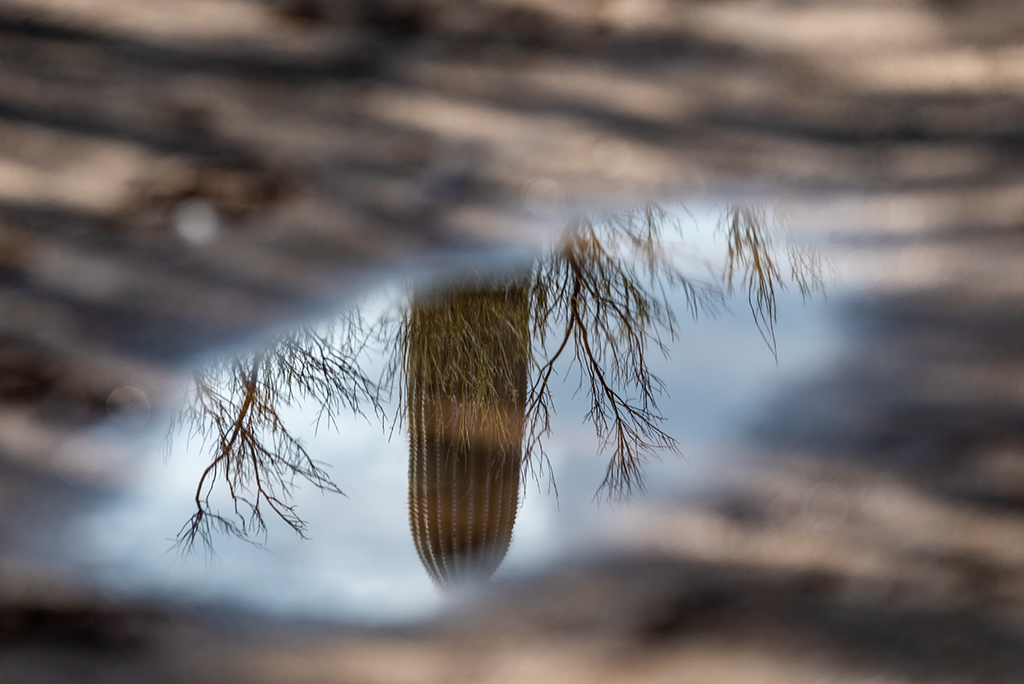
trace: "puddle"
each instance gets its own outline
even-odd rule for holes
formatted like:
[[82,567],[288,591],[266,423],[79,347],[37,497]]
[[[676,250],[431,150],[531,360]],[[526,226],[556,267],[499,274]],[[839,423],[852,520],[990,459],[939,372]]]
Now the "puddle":
[[[792,240],[784,220],[766,208],[727,209],[690,206],[604,215],[574,226],[549,250],[526,259],[411,283],[402,278],[335,317],[289,333],[268,348],[215,358],[195,373],[185,406],[164,438],[162,428],[144,439],[144,455],[118,494],[66,529],[61,561],[116,596],[236,606],[294,616],[387,622],[424,616],[453,596],[550,564],[611,549],[616,518],[636,500],[685,497],[712,489],[720,472],[747,459],[742,442],[745,426],[788,383],[826,368],[840,345],[828,301],[838,292],[832,265],[815,248]],[[141,399],[126,389],[116,402],[121,420],[139,420]]]

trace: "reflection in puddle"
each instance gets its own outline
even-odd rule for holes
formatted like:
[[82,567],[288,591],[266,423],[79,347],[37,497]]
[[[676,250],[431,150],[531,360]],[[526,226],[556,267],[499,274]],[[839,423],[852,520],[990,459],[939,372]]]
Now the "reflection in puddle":
[[515,278],[507,282],[465,288],[413,301],[405,328],[405,369],[410,449],[409,464],[409,512],[412,535],[420,559],[435,582],[443,587],[467,579],[485,578],[493,574],[509,549],[519,498],[529,353],[529,288],[524,280]]
[[[681,366],[663,363],[680,339],[682,317],[706,320],[726,311],[732,294],[741,295],[752,316],[759,358],[774,363],[780,295],[787,289],[803,298],[825,291],[822,260],[816,252],[794,246],[769,210],[745,207],[726,209],[714,230],[685,223],[686,213],[651,208],[579,222],[548,252],[518,270],[467,275],[414,293],[378,311],[357,307],[329,323],[292,332],[260,352],[223,359],[195,372],[187,406],[173,425],[169,469],[184,483],[178,459],[201,446],[205,465],[160,513],[179,509],[190,488],[193,511],[175,540],[181,551],[200,546],[232,555],[240,553],[232,537],[281,549],[280,522],[303,538],[310,529],[307,512],[317,518],[316,543],[326,549],[316,568],[304,567],[306,581],[318,573],[358,564],[372,587],[357,590],[367,595],[415,593],[410,575],[381,567],[391,560],[373,558],[374,533],[395,522],[396,487],[382,490],[372,471],[392,467],[387,448],[370,446],[365,427],[376,424],[382,446],[397,425],[408,431],[406,544],[434,584],[444,587],[492,576],[509,552],[518,515],[523,526],[522,489],[531,481],[555,483],[549,444],[560,437],[588,445],[576,436],[579,418],[591,427],[603,471],[595,487],[598,499],[620,500],[645,489],[648,464],[661,455],[680,452],[678,419],[664,411],[667,385],[676,383]],[[325,520],[306,494],[312,490],[377,501]],[[366,557],[338,559],[324,535],[362,538]],[[684,357],[685,366],[744,364],[721,353],[728,343],[718,340],[719,359]],[[344,460],[363,462],[362,476],[347,469]],[[569,421],[556,414],[556,405],[576,412]],[[248,561],[266,565],[285,561],[264,556]],[[713,407],[717,399],[709,395],[696,400]],[[328,580],[309,593],[327,593]],[[328,466],[332,451],[346,456]],[[281,596],[303,589],[280,586]]]

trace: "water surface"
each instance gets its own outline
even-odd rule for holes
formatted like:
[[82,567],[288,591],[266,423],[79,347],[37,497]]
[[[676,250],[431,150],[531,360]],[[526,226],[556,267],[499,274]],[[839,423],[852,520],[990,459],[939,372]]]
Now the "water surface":
[[[784,217],[767,207],[672,207],[599,215],[571,227],[558,241],[529,259],[504,260],[411,282],[398,275],[389,287],[262,348],[215,356],[189,380],[185,405],[167,432],[155,430],[120,494],[71,527],[62,559],[116,595],[215,604],[337,620],[403,620],[428,614],[453,597],[562,560],[610,551],[617,516],[636,502],[707,494],[726,471],[748,458],[741,444],[746,425],[789,383],[827,367],[838,351],[838,337],[828,299],[837,295],[833,270],[824,254],[790,236]],[[260,415],[245,401],[260,396]]]

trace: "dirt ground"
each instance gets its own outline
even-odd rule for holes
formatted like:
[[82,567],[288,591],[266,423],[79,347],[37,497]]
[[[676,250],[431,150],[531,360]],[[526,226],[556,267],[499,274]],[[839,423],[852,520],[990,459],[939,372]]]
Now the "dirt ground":
[[1,0],[0,16],[0,512],[21,521],[23,505],[62,506],[81,493],[74,460],[54,478],[55,455],[86,452],[78,431],[105,416],[111,390],[131,384],[163,407],[171,372],[205,350],[260,335],[331,306],[393,270],[462,263],[474,254],[536,241],[579,213],[663,199],[785,200],[797,229],[838,251],[869,258],[878,281],[841,309],[851,333],[844,358],[825,375],[785,389],[750,431],[750,448],[767,457],[762,467],[738,474],[723,496],[659,508],[651,523],[624,536],[620,555],[501,585],[493,596],[437,621],[394,631],[284,624],[259,616],[213,618],[146,606],[115,605],[46,580],[37,569],[0,554],[0,682],[129,681],[403,682],[407,681],[1024,682],[1024,212],[1024,7],[1008,0],[847,0],[798,2],[663,0],[322,2],[311,0]]

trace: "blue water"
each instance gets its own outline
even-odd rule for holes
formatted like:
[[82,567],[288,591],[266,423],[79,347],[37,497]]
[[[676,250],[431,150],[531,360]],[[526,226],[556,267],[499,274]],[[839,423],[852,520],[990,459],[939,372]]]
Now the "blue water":
[[[428,615],[447,600],[431,583],[412,546],[406,505],[408,442],[401,426],[392,434],[373,417],[343,416],[336,429],[314,428],[317,406],[298,404],[285,412],[286,422],[315,458],[328,463],[332,477],[346,495],[326,494],[305,483],[294,494],[300,515],[308,524],[309,540],[303,540],[278,521],[271,520],[263,549],[226,536],[216,540],[214,559],[200,552],[184,558],[171,549],[173,539],[193,511],[194,487],[209,458],[195,442],[178,435],[166,460],[160,450],[161,426],[139,444],[141,454],[118,495],[68,528],[66,562],[114,595],[204,604],[229,604],[286,615],[361,621],[400,621]],[[828,368],[842,347],[835,311],[821,295],[807,301],[792,288],[778,296],[777,360],[751,320],[745,296],[732,297],[727,311],[690,320],[681,295],[674,299],[682,326],[669,358],[651,355],[652,367],[669,388],[661,403],[667,429],[678,441],[684,458],[667,457],[647,467],[648,501],[683,497],[711,490],[723,471],[753,457],[740,445],[745,426],[789,385]],[[587,404],[572,381],[554,386],[557,412],[547,447],[559,496],[553,496],[547,478],[525,482],[512,545],[495,579],[532,572],[559,561],[610,549],[614,543],[609,533],[624,508],[593,500],[606,470],[592,426],[582,423]],[[708,269],[694,254],[714,263],[724,249],[710,219],[699,214],[683,243],[670,245],[698,276]]]

